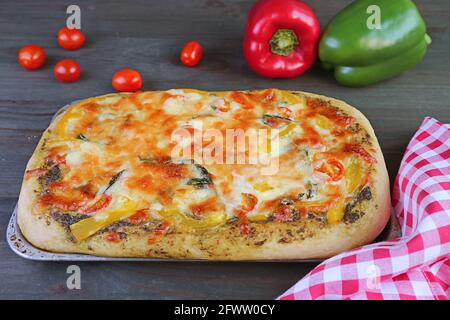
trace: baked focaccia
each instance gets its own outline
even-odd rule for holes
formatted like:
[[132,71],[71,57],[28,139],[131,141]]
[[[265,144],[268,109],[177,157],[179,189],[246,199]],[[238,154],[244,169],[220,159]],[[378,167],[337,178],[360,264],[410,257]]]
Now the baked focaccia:
[[[356,109],[341,101],[309,93],[272,89],[252,91],[207,92],[189,89],[177,89],[165,91],[111,94],[80,101],[57,116],[44,133],[26,168],[18,206],[18,223],[23,234],[35,246],[52,252],[83,253],[102,256],[232,260],[324,258],[370,242],[382,231],[390,216],[389,182],[383,156],[373,130],[366,118]],[[256,149],[258,157],[250,157]]]

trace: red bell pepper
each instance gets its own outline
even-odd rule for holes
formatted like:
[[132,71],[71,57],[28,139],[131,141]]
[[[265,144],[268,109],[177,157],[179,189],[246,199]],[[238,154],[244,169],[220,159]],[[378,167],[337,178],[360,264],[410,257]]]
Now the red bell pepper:
[[323,173],[329,177],[329,180],[333,181],[337,181],[344,177],[345,171],[345,169],[342,163],[337,159],[333,158],[329,158],[325,160],[319,160],[315,163],[313,163],[314,171],[320,172]]
[[273,78],[289,78],[299,76],[310,68],[317,58],[317,48],[320,35],[320,25],[316,15],[309,6],[298,0],[259,0],[250,10],[246,27],[243,45],[244,56],[252,69],[262,76]]
[[83,214],[89,214],[94,213],[103,209],[107,207],[110,203],[112,199],[112,197],[111,196],[106,194],[102,194],[95,203],[94,203],[83,210],[82,211]]

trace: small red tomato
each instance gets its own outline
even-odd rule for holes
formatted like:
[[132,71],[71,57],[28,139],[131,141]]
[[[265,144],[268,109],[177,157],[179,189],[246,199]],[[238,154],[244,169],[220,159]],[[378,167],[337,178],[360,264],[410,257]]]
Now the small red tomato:
[[37,45],[31,44],[21,48],[18,53],[18,61],[22,67],[28,70],[34,70],[39,68],[45,63],[46,55],[44,49]]
[[58,62],[54,67],[54,76],[59,80],[63,82],[73,82],[77,80],[79,78],[80,74],[80,67],[74,60],[66,59]]
[[196,66],[200,61],[202,57],[203,51],[203,49],[200,43],[196,41],[188,41],[190,42],[186,43],[182,50],[180,54],[180,59],[181,61],[185,66],[192,67]]
[[142,86],[142,80],[141,76],[139,72],[133,69],[121,69],[114,74],[112,78],[112,85],[115,90],[121,92],[132,92],[140,90]]
[[57,35],[57,38],[59,46],[67,50],[75,50],[79,48],[83,45],[85,41],[85,37],[83,33],[78,29],[75,28],[71,29],[67,28],[69,27],[64,27],[59,30],[59,31]]

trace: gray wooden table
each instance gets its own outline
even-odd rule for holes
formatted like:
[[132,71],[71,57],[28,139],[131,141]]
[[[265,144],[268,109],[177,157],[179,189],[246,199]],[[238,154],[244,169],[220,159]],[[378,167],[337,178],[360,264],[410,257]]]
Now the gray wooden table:
[[[124,67],[133,67],[141,71],[144,81],[143,89],[166,89],[180,87],[191,87],[209,90],[246,89],[273,87],[310,91],[346,100],[366,114],[375,128],[385,155],[391,179],[395,176],[406,145],[425,116],[432,116],[444,122],[450,122],[450,2],[446,0],[416,0],[428,24],[429,32],[434,41],[424,62],[413,70],[393,80],[365,89],[344,88],[336,84],[331,75],[316,67],[303,76],[292,80],[269,80],[257,76],[248,69],[241,53],[241,44],[246,15],[252,1],[199,0],[129,1],[75,1],[82,9],[82,27],[87,37],[86,46],[80,50],[72,52],[65,51],[57,47],[55,33],[65,22],[67,1],[21,1],[1,0],[0,8],[0,234],[0,298],[172,298],[215,299],[224,298],[247,299],[270,299],[276,297],[308,272],[315,264],[287,263],[77,263],[81,268],[82,290],[68,290],[66,284],[68,263],[33,262],[17,257],[8,247],[5,241],[6,224],[17,201],[24,168],[51,116],[59,107],[73,100],[111,92],[110,79],[115,70]],[[38,43],[46,48],[48,59],[44,69],[36,72],[25,72],[15,60],[18,47],[29,43]],[[73,84],[60,84],[53,78],[52,65],[60,58],[76,58],[84,72],[80,80]],[[202,41],[205,51],[200,67],[190,69],[182,67],[178,61],[179,51],[184,42],[191,39]],[[350,0],[307,0],[324,26],[334,14],[348,4]]]

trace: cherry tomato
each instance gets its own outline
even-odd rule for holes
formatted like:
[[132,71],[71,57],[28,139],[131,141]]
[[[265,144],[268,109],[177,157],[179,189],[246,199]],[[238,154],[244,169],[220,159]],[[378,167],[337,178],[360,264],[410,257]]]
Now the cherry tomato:
[[141,76],[139,72],[133,69],[121,69],[114,74],[112,78],[112,85],[115,90],[121,92],[132,92],[140,90],[142,86],[142,80]]
[[71,29],[67,28],[69,27],[64,27],[59,30],[59,31],[57,35],[57,38],[59,46],[67,50],[75,50],[79,48],[83,45],[85,41],[85,37],[83,33],[78,29],[75,28]]
[[28,70],[34,70],[39,68],[45,63],[46,55],[44,49],[37,45],[31,44],[21,48],[18,53],[18,61],[22,67]]
[[80,67],[74,60],[66,59],[58,62],[54,67],[54,76],[59,80],[63,82],[73,82],[77,80],[79,78],[80,74]]
[[196,66],[200,61],[202,57],[203,51],[203,49],[200,43],[196,41],[188,41],[190,42],[186,43],[182,50],[180,54],[180,59],[181,61],[185,66],[192,67]]

